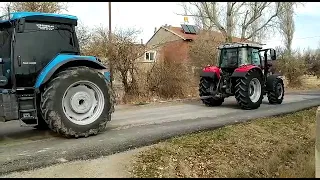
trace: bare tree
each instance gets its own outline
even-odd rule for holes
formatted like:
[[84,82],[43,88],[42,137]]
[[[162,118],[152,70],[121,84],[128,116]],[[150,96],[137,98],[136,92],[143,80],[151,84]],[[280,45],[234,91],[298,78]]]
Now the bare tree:
[[135,93],[137,89],[136,73],[136,60],[141,53],[144,52],[144,47],[140,44],[135,43],[136,36],[141,32],[135,29],[120,29],[113,35],[111,47],[109,49],[109,57],[116,71],[120,73],[126,94],[130,94]]
[[206,32],[202,32],[196,40],[192,42],[192,43],[189,50],[190,61],[192,66],[196,69],[201,69],[207,65],[216,65],[218,57],[218,52],[217,48],[219,44],[215,37]]
[[90,42],[92,35],[91,29],[89,27],[85,25],[80,21],[79,21],[77,26],[76,27],[76,32],[79,43],[80,48],[81,52],[86,52],[86,50],[90,47],[88,47],[90,44]]
[[280,32],[284,38],[284,42],[286,50],[289,53],[287,54],[291,54],[291,49],[294,32],[295,30],[294,19],[293,14],[294,16],[294,6],[295,2],[283,2],[282,6],[283,10],[283,12],[282,13],[278,15],[279,19],[279,28]]
[[122,84],[123,84],[126,95],[131,95],[132,93],[136,93],[137,86],[136,79],[136,65],[135,60],[145,51],[144,47],[140,44],[135,43],[136,36],[139,34],[139,30],[128,28],[130,29],[119,29],[114,31],[112,35],[112,41],[113,42],[109,41],[108,29],[101,26],[95,29],[85,50],[85,54],[90,55],[94,55],[99,57],[103,59],[104,63],[109,63],[112,61],[113,67],[114,65],[114,70],[120,74]]
[[[276,19],[279,13],[281,13],[281,2],[228,2],[224,4],[216,2],[190,2],[184,6],[186,13],[182,14],[186,16],[191,16],[195,17],[199,19],[203,22],[205,22],[204,26],[208,27],[212,29],[218,30],[222,33],[225,38],[227,42],[231,42],[232,38],[237,31],[240,34],[242,41],[245,41],[252,38],[260,31],[271,26]],[[257,21],[261,21],[258,24]]]
[[20,11],[36,12],[55,13],[60,13],[65,10],[67,10],[67,3],[61,2],[10,2],[6,4],[6,8],[7,7],[9,6],[11,11],[15,12]]

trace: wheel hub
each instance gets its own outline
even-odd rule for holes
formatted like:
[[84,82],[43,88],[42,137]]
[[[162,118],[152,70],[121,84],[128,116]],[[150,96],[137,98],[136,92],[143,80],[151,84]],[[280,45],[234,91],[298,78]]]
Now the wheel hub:
[[76,92],[70,99],[70,105],[73,111],[75,111],[77,113],[84,113],[89,111],[92,105],[93,101],[90,99],[95,97],[92,97],[90,98],[91,95],[86,92]]
[[101,114],[103,110],[104,106],[104,97],[103,93],[99,87],[91,82],[87,81],[81,81],[71,85],[66,91],[63,98],[62,103],[63,109],[66,116],[69,120],[76,124],[83,125],[89,124],[95,121]]
[[260,82],[257,78],[254,78],[250,81],[249,86],[249,94],[250,100],[254,103],[258,102],[258,101],[260,98],[262,90]]
[[254,92],[254,88],[252,84],[250,84],[249,93],[250,96],[252,96]]

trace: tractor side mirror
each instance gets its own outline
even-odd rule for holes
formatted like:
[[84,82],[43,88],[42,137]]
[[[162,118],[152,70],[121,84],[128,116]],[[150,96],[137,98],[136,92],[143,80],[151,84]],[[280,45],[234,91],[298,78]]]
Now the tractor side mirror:
[[271,60],[276,60],[276,51],[274,49],[270,49],[270,56]]

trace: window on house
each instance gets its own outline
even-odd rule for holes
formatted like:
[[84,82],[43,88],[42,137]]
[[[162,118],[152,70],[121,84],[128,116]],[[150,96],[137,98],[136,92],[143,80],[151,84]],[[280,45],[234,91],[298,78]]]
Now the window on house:
[[151,61],[155,61],[155,52],[147,52],[145,55],[145,60]]

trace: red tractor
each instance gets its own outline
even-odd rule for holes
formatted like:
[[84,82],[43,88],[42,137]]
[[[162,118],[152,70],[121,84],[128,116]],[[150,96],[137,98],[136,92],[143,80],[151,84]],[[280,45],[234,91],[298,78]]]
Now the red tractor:
[[233,95],[242,109],[255,109],[259,108],[266,93],[270,104],[282,104],[284,97],[284,86],[283,81],[279,75],[271,73],[270,68],[272,65],[269,60],[276,60],[276,53],[274,49],[262,49],[262,45],[247,43],[230,43],[222,45],[218,48],[220,53],[218,62],[218,66],[208,66],[204,68],[200,75],[201,77],[199,87],[200,97],[203,103],[208,106],[219,106],[223,103],[225,98]]

